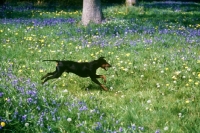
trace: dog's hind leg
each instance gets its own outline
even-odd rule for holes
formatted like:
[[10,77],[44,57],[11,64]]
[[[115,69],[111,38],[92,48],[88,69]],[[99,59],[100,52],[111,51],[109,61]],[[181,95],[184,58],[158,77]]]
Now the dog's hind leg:
[[46,79],[44,78],[51,76],[49,75],[53,75],[57,72],[55,71],[53,72],[47,73],[46,75],[41,78],[41,80]]
[[57,72],[55,73],[54,74],[54,75],[48,77],[41,83],[43,84],[47,81],[51,79],[58,78],[62,75],[63,72]]
[[[57,65],[56,69],[57,70],[51,73],[47,73],[44,77],[41,78],[45,80],[41,83],[43,84],[47,81],[51,79],[58,78],[61,76],[64,71],[63,69],[60,69]],[[53,76],[50,76],[51,75]]]

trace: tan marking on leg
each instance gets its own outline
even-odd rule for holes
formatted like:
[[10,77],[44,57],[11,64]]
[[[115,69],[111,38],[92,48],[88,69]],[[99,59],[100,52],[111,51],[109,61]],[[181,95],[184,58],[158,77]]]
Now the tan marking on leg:
[[103,85],[99,85],[106,91],[108,91],[108,89]]
[[106,84],[106,78],[103,74],[102,76],[101,74],[100,78],[102,78]]

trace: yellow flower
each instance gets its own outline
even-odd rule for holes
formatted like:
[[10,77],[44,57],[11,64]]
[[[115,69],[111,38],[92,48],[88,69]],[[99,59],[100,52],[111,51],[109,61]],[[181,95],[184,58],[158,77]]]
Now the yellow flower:
[[4,127],[6,125],[5,122],[1,122],[1,126]]
[[13,62],[9,62],[10,65],[13,65]]
[[178,75],[182,72],[180,71],[176,71],[175,74]]
[[198,78],[200,78],[200,72],[198,75]]
[[189,78],[189,82],[192,82],[194,80],[190,79]]
[[32,37],[28,37],[28,39],[30,42],[33,38]]
[[172,79],[176,80],[177,79],[176,76],[173,76]]
[[44,40],[43,38],[42,40],[39,41],[43,43],[44,41]]
[[191,101],[187,100],[186,99],[185,103],[189,103]]
[[130,55],[130,53],[127,53],[126,56],[129,57]]
[[40,73],[44,72],[43,69],[40,69],[39,73],[40,71]]

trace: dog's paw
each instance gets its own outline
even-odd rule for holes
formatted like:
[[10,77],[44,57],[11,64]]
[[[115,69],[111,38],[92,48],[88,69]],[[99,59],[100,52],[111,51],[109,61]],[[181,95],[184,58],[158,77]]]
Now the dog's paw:
[[108,89],[103,85],[100,86],[104,89],[102,90],[108,91]]

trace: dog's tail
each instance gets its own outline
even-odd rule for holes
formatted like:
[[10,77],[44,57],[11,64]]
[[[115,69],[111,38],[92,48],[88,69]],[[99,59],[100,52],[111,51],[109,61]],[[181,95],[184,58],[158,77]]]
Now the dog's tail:
[[59,60],[43,60],[43,62],[46,61],[50,61],[57,62],[58,64]]

